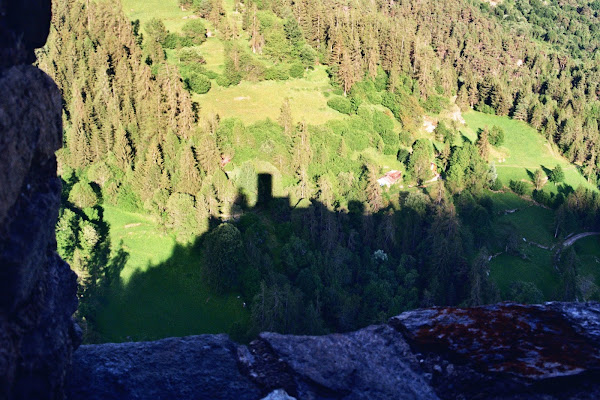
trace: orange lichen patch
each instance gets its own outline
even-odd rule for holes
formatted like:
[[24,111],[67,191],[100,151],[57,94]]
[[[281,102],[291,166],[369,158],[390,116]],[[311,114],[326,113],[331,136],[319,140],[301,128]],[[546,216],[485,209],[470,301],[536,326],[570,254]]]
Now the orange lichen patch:
[[477,369],[489,372],[513,374],[520,377],[534,380],[574,375],[587,371],[600,369],[600,352],[591,342],[578,333],[568,320],[559,312],[539,306],[527,306],[503,303],[499,305],[466,309],[450,308],[437,308],[405,313],[393,319],[390,323],[404,333],[411,342],[424,350],[439,351],[446,353],[457,361],[473,364]]

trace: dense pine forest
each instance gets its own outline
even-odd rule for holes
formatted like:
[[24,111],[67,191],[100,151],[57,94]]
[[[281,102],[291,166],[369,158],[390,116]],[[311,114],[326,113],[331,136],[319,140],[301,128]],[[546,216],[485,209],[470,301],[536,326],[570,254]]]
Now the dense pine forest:
[[[478,305],[504,300],[527,302],[600,299],[597,242],[571,246],[570,235],[600,230],[598,179],[600,172],[600,1],[506,0],[494,6],[477,0],[357,0],[172,0],[178,22],[169,24],[157,15],[131,20],[125,15],[143,2],[55,0],[49,44],[38,53],[38,64],[57,82],[63,94],[64,148],[57,153],[63,185],[63,205],[57,227],[58,250],[80,277],[80,318],[88,342],[133,340],[224,330],[243,341],[260,331],[315,334],[350,330],[382,321],[405,310],[432,305]],[[222,117],[216,104],[226,91],[269,84],[283,91],[293,83],[306,84],[324,76],[310,96],[323,101],[323,108],[288,97],[276,102],[268,91],[260,101],[276,116]],[[163,259],[143,258],[168,242],[174,244]],[[379,180],[392,170],[402,179],[386,187]],[[132,238],[139,226],[151,226],[135,247]],[[139,258],[143,270],[131,272],[129,265]],[[163,307],[191,310],[165,314]],[[315,124],[311,106],[324,118]],[[205,326],[207,320],[219,321],[220,326]],[[106,328],[123,323],[123,330]]]

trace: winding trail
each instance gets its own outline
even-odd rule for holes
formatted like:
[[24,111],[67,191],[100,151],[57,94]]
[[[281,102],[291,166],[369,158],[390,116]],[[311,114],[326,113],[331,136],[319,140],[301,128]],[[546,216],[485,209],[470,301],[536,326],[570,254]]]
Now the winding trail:
[[566,248],[570,246],[576,242],[576,241],[585,237],[596,235],[600,235],[600,232],[585,232],[573,236],[567,239],[563,242],[563,248]]

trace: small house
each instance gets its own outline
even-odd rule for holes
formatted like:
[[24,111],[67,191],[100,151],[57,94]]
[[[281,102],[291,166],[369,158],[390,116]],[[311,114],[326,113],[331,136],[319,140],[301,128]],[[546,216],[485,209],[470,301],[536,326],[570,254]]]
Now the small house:
[[383,176],[383,177],[377,180],[380,186],[387,186],[388,188],[392,185],[396,183],[401,179],[402,173],[401,171],[393,170],[388,172]]

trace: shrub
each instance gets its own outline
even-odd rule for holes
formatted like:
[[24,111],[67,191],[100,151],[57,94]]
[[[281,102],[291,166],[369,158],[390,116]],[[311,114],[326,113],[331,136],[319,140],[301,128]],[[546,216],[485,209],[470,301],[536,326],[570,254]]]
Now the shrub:
[[235,226],[230,224],[225,223],[220,225],[207,235],[205,243],[205,271],[206,279],[210,287],[218,293],[237,288],[238,282],[238,275],[243,262],[242,255],[244,251],[241,234]]
[[440,96],[429,96],[425,102],[424,101],[422,105],[425,110],[432,113],[439,114],[443,109],[449,105],[449,102],[447,98]]
[[504,130],[501,128],[497,126],[493,126],[489,133],[488,139],[490,144],[493,146],[500,146],[504,143],[505,135]]
[[228,87],[232,85],[234,83],[230,81],[229,78],[224,75],[221,75],[216,78],[216,82],[219,86],[224,87]]
[[297,63],[290,65],[289,72],[289,76],[292,78],[302,78],[304,74],[304,66],[301,64]]
[[511,180],[509,185],[512,191],[516,193],[518,195],[523,195],[525,194],[527,189],[527,185],[524,183],[526,182]]
[[401,131],[399,134],[399,141],[402,145],[407,146],[411,146],[413,142],[413,139],[409,131]]
[[174,49],[178,47],[179,43],[179,36],[176,34],[172,33],[168,33],[163,42],[163,47],[167,49]]
[[289,75],[288,71],[284,68],[280,66],[276,66],[269,68],[265,71],[264,75],[264,79],[269,80],[285,80],[289,79]]
[[552,198],[549,193],[543,190],[534,190],[532,194],[533,199],[537,202],[544,205],[551,207],[553,204]]
[[560,183],[565,180],[565,176],[561,166],[560,165],[556,165],[556,166],[551,172],[548,177],[550,181],[556,184]]
[[383,140],[385,146],[384,149],[384,155],[391,155],[396,154],[399,146],[398,134],[393,131],[389,130],[385,130],[380,134]]
[[92,207],[98,204],[99,199],[96,193],[89,183],[80,181],[73,186],[69,195],[69,201],[79,208],[82,209],[88,207]]
[[[185,48],[179,51],[179,58],[181,62],[186,63],[191,63],[195,66],[197,64],[205,64],[206,62],[205,60],[198,50],[191,48]],[[191,64],[188,68],[192,68]]]
[[406,165],[408,159],[410,155],[410,153],[408,149],[404,148],[400,148],[397,153],[397,159],[398,161],[403,163]]
[[488,114],[494,115],[495,114],[495,110],[490,106],[486,104],[478,104],[475,106],[475,110],[483,113]]
[[200,94],[204,94],[209,91],[211,87],[211,83],[209,79],[204,75],[196,73],[192,73],[185,81],[189,88],[194,92]]
[[327,101],[327,105],[331,108],[341,113],[349,115],[353,113],[353,106],[351,102],[346,98],[339,96],[332,98]]
[[206,28],[201,20],[195,19],[197,20],[191,20],[185,23],[182,28],[182,31],[185,38],[189,39],[192,45],[199,45],[206,41]]
[[117,198],[117,203],[118,207],[125,211],[129,211],[134,212],[138,211],[141,207],[141,203],[138,197],[129,186],[121,186],[118,193]]
[[502,189],[504,185],[500,178],[496,178],[490,187],[491,190],[498,191]]

